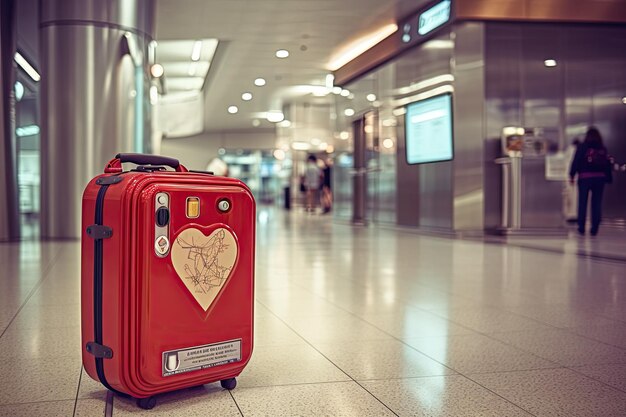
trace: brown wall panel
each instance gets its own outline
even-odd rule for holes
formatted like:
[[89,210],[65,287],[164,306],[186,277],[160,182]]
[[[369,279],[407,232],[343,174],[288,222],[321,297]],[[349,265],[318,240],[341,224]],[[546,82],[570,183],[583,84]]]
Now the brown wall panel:
[[622,0],[587,0],[583,1],[563,0],[456,0],[455,5],[456,19],[489,20],[509,20],[542,21],[583,22],[604,22],[613,23],[626,22],[626,2]]
[[[626,23],[626,0],[454,0],[453,20],[508,21],[566,22],[609,23]],[[405,44],[401,42],[400,35],[397,31],[367,51],[334,72],[336,85],[345,85],[370,72],[374,69],[397,56],[408,48],[412,48],[415,44]]]

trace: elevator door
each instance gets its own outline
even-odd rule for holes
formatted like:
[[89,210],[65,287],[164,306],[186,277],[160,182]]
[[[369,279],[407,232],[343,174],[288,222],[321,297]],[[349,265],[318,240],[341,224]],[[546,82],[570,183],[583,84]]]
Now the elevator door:
[[[387,205],[381,203],[381,197],[385,198],[386,193],[381,196],[381,178],[386,185],[386,176],[381,165],[381,154],[379,145],[378,122],[378,115],[376,111],[368,111],[352,123],[354,142],[353,200],[352,204],[353,210],[352,221],[357,224],[366,224],[372,222],[389,221],[393,223],[394,213],[387,213]],[[395,170],[390,175],[395,179]]]

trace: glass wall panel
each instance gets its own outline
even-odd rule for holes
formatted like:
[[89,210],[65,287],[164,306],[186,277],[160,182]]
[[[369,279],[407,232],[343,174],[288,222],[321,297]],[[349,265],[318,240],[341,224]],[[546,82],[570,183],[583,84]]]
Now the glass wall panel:
[[37,92],[22,86],[23,91],[19,100],[16,100],[16,129],[18,164],[19,206],[21,222],[21,236],[26,239],[37,237],[39,228],[40,198],[40,140],[37,104],[38,96]]
[[[436,227],[451,227],[452,217],[452,190],[451,163],[438,163],[406,168],[404,150],[398,152],[399,147],[398,138],[404,138],[404,107],[409,103],[446,91],[451,91],[453,79],[450,67],[454,44],[448,31],[432,40],[411,50],[395,60],[347,86],[345,91],[336,97],[337,134],[347,138],[342,148],[342,140],[337,141],[338,161],[349,162],[353,151],[351,125],[353,120],[365,117],[364,131],[367,167],[367,221],[386,223],[398,223],[398,211],[404,210],[411,211],[409,215],[416,218],[420,216],[420,205],[424,205],[422,225]],[[350,169],[340,165],[337,180],[343,182],[336,185],[336,203],[339,207],[335,215],[349,218],[352,195]],[[420,189],[419,172],[428,180],[427,186]],[[398,189],[398,182],[403,184],[402,195]],[[403,170],[397,164],[403,164]]]

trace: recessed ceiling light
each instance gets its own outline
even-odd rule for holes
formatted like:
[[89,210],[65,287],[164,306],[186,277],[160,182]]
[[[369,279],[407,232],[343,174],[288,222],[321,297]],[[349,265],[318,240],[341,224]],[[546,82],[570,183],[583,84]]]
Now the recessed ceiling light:
[[289,52],[287,50],[281,49],[279,50],[277,50],[275,55],[276,55],[277,58],[286,58],[289,56]]
[[164,70],[162,65],[158,64],[154,64],[153,66],[152,64],[151,70],[150,70],[153,77],[157,78],[161,77],[164,73]]
[[266,84],[266,80],[263,78],[258,78],[254,80],[255,87],[256,86],[264,86]]
[[392,139],[391,138],[387,138],[383,140],[383,147],[387,149],[391,149],[393,147],[394,143]]
[[544,60],[544,65],[547,67],[556,67],[557,65],[557,61],[553,59],[548,59]]
[[344,111],[345,116],[347,116],[349,117],[354,115],[355,113],[354,109],[350,108],[346,108]]
[[232,105],[228,107],[228,112],[231,114],[236,114],[238,111],[238,107],[234,105]]
[[621,101],[622,101],[622,103],[626,105],[626,96],[624,97],[623,97]]
[[344,97],[348,97],[350,95],[350,91],[346,89],[342,89],[340,93],[340,95]]
[[338,86],[336,86],[332,88],[332,93],[337,95],[341,93],[342,92],[342,88]]
[[252,124],[254,127],[258,127],[261,123],[260,120],[256,119],[255,118],[252,122]]
[[345,131],[341,131],[339,135],[340,139],[345,140],[347,140],[349,137],[349,132]]
[[373,102],[376,100],[376,95],[372,93],[371,93],[367,95],[366,98],[368,101]]
[[253,95],[249,92],[244,92],[241,97],[243,101],[248,101],[252,100]]

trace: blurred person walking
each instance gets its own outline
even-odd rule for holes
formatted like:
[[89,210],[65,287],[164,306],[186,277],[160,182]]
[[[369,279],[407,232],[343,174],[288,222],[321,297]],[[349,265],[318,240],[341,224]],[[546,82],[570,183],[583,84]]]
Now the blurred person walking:
[[323,214],[327,214],[331,211],[333,198],[331,186],[332,180],[332,159],[328,158],[325,162],[325,165],[323,171],[323,181],[321,193],[321,202],[323,210]]
[[608,151],[604,145],[601,135],[597,128],[591,126],[587,131],[585,138],[582,144],[578,147],[570,168],[570,183],[574,183],[575,176],[578,175],[578,233],[584,236],[587,211],[587,205],[589,194],[591,192],[591,227],[590,232],[592,236],[597,235],[601,221],[602,205],[602,198],[605,184],[612,184],[612,167]]
[[306,211],[314,212],[317,206],[318,194],[321,183],[322,176],[322,172],[317,163],[317,157],[314,155],[309,155],[307,161],[304,178],[304,185],[306,189]]

